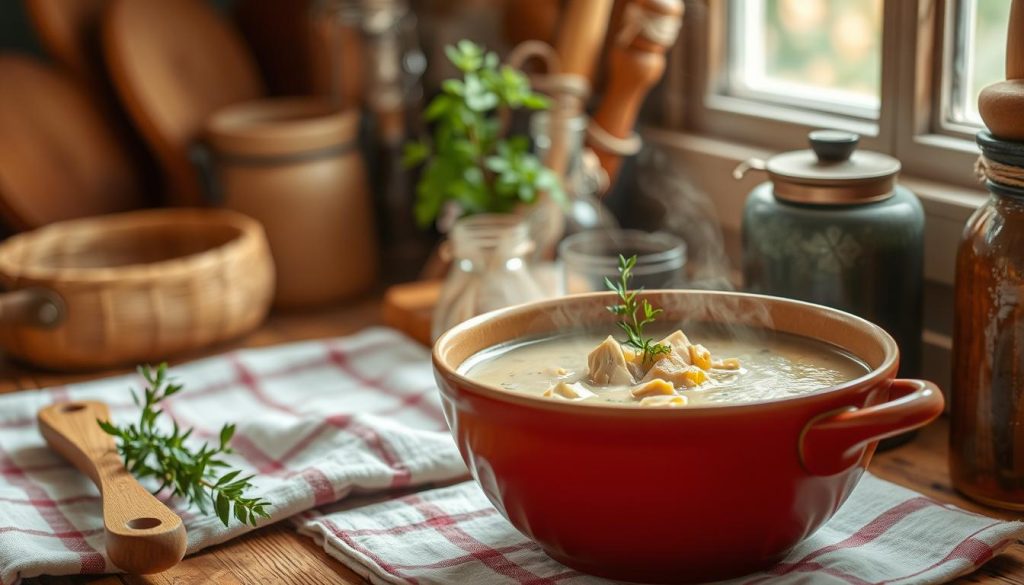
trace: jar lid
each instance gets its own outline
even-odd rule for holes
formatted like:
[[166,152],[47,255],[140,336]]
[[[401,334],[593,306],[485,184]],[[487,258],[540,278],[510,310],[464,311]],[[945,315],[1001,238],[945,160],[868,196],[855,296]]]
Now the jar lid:
[[764,167],[774,184],[774,195],[778,198],[792,202],[838,205],[876,202],[892,196],[896,177],[901,168],[900,162],[894,157],[877,152],[856,150],[860,137],[854,133],[836,130],[816,130],[809,133],[810,149],[779,154],[767,160]]

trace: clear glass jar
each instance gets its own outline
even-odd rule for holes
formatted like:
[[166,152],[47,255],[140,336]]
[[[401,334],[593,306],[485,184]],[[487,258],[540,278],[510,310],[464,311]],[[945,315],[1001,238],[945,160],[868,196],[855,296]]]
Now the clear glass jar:
[[647,290],[680,288],[685,285],[686,245],[682,240],[671,234],[660,232],[649,233],[637,230],[591,230],[568,237],[559,245],[559,257],[563,264],[564,278],[563,289],[566,294],[572,294],[607,290],[605,279],[618,280],[619,254],[628,257],[636,254],[637,262],[633,270],[632,288],[643,288]]
[[558,143],[565,145],[567,154],[563,185],[568,200],[563,208],[549,202],[541,202],[531,214],[531,232],[536,243],[538,255],[550,259],[560,241],[573,234],[592,229],[615,229],[619,227],[616,218],[597,196],[601,180],[600,167],[596,158],[589,162],[584,155],[584,140],[588,117],[580,115],[564,118],[557,126],[552,126],[550,112],[542,111],[531,115],[530,131],[535,153],[541,161],[547,160],[553,143],[553,132],[560,134]]
[[526,225],[518,216],[501,214],[481,214],[463,218],[456,222],[451,232],[448,247],[452,256],[452,263],[433,315],[431,333],[434,340],[451,327],[479,314],[504,307],[541,299],[545,296],[534,279],[528,265],[528,257],[533,248]]
[[[953,349],[953,375],[951,392],[950,471],[954,487],[971,498],[988,505],[1024,511],[1024,255],[1024,187],[996,183],[991,176],[987,184],[992,197],[968,219],[958,252],[956,277]],[[1001,141],[984,131],[977,137],[985,158],[1002,165],[1024,169],[1024,143]]]

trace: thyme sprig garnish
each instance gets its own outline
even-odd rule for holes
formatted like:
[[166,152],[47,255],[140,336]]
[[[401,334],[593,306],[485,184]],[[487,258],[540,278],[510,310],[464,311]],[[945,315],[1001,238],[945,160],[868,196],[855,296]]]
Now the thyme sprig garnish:
[[657,355],[669,353],[672,348],[667,345],[657,343],[651,338],[644,337],[644,327],[654,321],[663,311],[654,307],[645,299],[638,299],[638,295],[643,289],[629,291],[629,282],[632,277],[632,271],[637,261],[636,255],[627,258],[620,254],[618,267],[619,281],[614,281],[605,277],[607,287],[618,294],[620,303],[606,307],[608,311],[624,318],[618,324],[626,334],[623,344],[633,348],[644,364],[650,363]]
[[163,412],[158,406],[161,402],[182,390],[183,386],[172,382],[167,375],[167,364],[161,364],[154,369],[149,366],[139,366],[138,371],[148,384],[143,393],[142,401],[133,389],[132,398],[141,411],[138,423],[118,427],[107,421],[96,420],[103,430],[117,439],[117,448],[128,470],[139,478],[154,478],[161,482],[155,493],[171,487],[172,495],[183,498],[206,515],[211,506],[224,525],[228,526],[232,515],[240,522],[255,526],[259,518],[270,517],[266,509],[271,503],[258,497],[247,497],[244,492],[252,487],[252,475],[239,477],[242,470],[232,469],[220,456],[232,453],[229,443],[236,430],[235,424],[226,424],[221,428],[217,445],[212,447],[205,443],[196,450],[184,444],[194,429],[182,430],[175,421],[170,432],[159,430],[155,423]]

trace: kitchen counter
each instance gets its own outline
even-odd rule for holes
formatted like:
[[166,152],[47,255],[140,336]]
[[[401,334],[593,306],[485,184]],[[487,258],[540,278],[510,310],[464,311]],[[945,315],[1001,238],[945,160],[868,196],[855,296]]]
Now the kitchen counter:
[[[88,583],[96,585],[214,583],[224,584],[277,583],[320,585],[324,584],[353,585],[367,582],[326,554],[310,538],[299,536],[286,521],[259,530],[219,546],[214,546],[186,559],[176,567],[158,575],[136,576],[46,577],[24,581],[30,584],[73,584]],[[983,507],[962,498],[951,488],[946,466],[948,423],[942,418],[923,430],[912,443],[876,456],[869,469],[880,477],[918,491],[935,499],[988,515],[1006,518],[1024,517]],[[174,361],[179,362],[242,347],[258,347],[293,341],[345,335],[380,322],[380,303],[373,298],[338,308],[311,312],[274,315],[258,330],[235,343],[214,347],[205,352]],[[34,389],[122,373],[114,371],[86,375],[68,375],[39,372],[0,359],[0,393]],[[964,583],[1015,584],[1024,585],[1024,544],[1015,543],[1002,555],[986,564],[980,571],[960,581]]]

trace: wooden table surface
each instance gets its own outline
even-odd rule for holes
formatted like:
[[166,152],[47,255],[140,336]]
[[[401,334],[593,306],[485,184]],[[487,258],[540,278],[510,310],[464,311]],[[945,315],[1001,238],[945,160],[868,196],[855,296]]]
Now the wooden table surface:
[[[171,570],[153,576],[47,577],[29,580],[25,583],[114,585],[121,584],[274,584],[345,585],[364,584],[364,580],[325,553],[308,538],[299,536],[286,522],[259,530],[225,544],[209,548],[188,558]],[[948,425],[943,418],[925,429],[914,442],[876,456],[869,469],[878,476],[913,489],[936,499],[989,515],[1007,518],[1023,517],[979,506],[960,497],[950,486],[946,463]],[[258,331],[232,344],[212,348],[202,355],[214,354],[234,348],[263,346],[290,341],[344,335],[380,321],[380,308],[378,300],[370,299],[341,308],[307,313],[274,315]],[[34,371],[0,359],[0,393],[32,389],[120,373],[114,371],[86,376],[71,376]],[[1008,551],[960,583],[1024,584],[1024,544],[1014,543]],[[186,361],[200,356],[194,355],[176,361]]]

